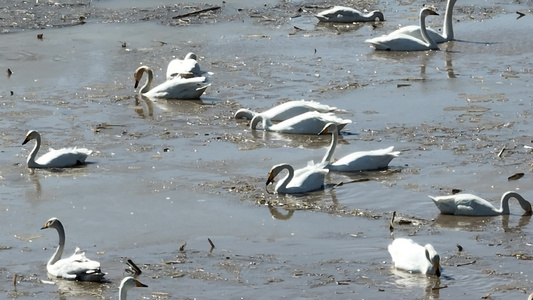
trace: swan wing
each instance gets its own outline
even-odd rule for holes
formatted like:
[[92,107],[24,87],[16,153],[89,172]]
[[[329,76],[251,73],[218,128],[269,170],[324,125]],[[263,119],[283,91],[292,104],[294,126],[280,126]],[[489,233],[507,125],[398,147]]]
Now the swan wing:
[[472,194],[455,194],[455,195],[432,197],[430,196],[433,201],[442,213],[445,214],[469,216],[485,216],[498,215],[499,213],[497,209],[489,202],[482,198]]
[[50,274],[56,277],[74,280],[89,281],[98,281],[102,279],[106,275],[100,271],[100,263],[96,261],[88,259],[83,252],[76,251],[73,255],[67,258],[62,259],[58,261],[52,265],[48,265],[47,269]]
[[197,60],[188,58],[189,59],[175,59],[171,61],[168,65],[166,75],[167,81],[175,77],[187,78],[196,77],[202,77],[202,72],[198,63]]
[[351,120],[343,119],[340,118],[331,113],[322,113],[315,111],[311,111],[306,113],[302,114],[281,122],[277,124],[270,126],[269,131],[273,131],[286,133],[303,134],[317,134],[321,132],[324,127],[327,123],[334,123],[338,124],[338,127],[343,127],[347,124],[351,123]]
[[365,40],[365,42],[370,44],[377,50],[405,51],[415,51],[434,50],[439,48],[437,47],[430,47],[425,41],[406,34],[401,33],[399,34],[387,35]]
[[48,152],[37,159],[36,162],[43,167],[57,168],[77,166],[85,163],[86,157],[92,153],[91,150],[84,148],[78,148],[74,147],[72,148],[64,148],[56,150],[52,149]]
[[340,6],[336,6],[332,8],[319,13],[315,16],[321,21],[326,22],[356,22],[360,20],[363,14],[359,11],[355,9],[348,7]]
[[425,248],[417,243],[410,239],[401,238],[397,238],[388,246],[388,250],[391,256],[393,263],[396,268],[415,273],[426,273],[432,268],[431,263],[427,259],[425,253]]
[[204,92],[210,84],[206,84],[206,78],[204,77],[183,78],[179,77],[175,77],[170,80],[168,80],[152,89],[143,95],[145,95],[148,97],[158,98],[173,99],[179,99],[190,100],[199,99]]
[[316,111],[325,113],[330,112],[337,110],[337,108],[322,104],[314,101],[296,100],[283,103],[272,108],[262,113],[264,115],[273,121],[283,121],[292,118],[310,111]]
[[368,151],[360,151],[352,153],[343,157],[329,166],[330,170],[349,172],[382,169],[387,167],[391,160],[398,156],[401,153],[398,151],[393,151],[393,146],[383,149]]
[[[411,36],[417,39],[421,40],[423,39],[419,25],[408,25],[410,26],[405,26],[400,28],[395,31],[392,32],[388,35],[396,35],[403,34]],[[436,42],[437,43],[443,43],[447,41],[449,41],[448,40],[435,30],[431,28],[426,28],[427,32],[430,38]]]

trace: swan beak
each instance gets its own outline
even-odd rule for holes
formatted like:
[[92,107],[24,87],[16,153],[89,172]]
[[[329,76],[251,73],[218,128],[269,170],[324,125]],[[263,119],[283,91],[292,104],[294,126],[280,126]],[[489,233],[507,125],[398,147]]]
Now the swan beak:
[[430,15],[440,15],[438,13],[432,10],[430,10]]
[[324,128],[318,135],[322,135],[323,134],[328,133],[328,127]]
[[47,222],[41,229],[41,230],[49,228],[50,223],[49,225],[50,222]]
[[137,88],[139,83],[139,80],[137,79],[135,79],[135,83],[134,88]]
[[135,280],[135,283],[137,287],[148,287],[148,286],[142,283],[137,280]]
[[22,144],[23,145],[24,145],[30,141],[29,135],[28,137],[27,135],[25,139]]
[[434,266],[435,270],[436,270],[435,272],[436,276],[440,277],[441,275],[441,273],[439,267],[439,263],[435,263]]
[[269,184],[274,182],[274,177],[272,173],[269,173],[269,175],[266,183],[267,187]]

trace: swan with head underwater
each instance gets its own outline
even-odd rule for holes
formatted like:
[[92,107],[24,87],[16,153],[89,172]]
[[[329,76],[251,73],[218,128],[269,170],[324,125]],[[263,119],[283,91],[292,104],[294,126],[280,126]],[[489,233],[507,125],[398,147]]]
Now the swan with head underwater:
[[[337,108],[314,101],[298,100],[290,101],[283,103],[261,113],[265,117],[273,121],[283,121],[289,119],[307,112],[314,111],[325,113],[332,112],[338,110]],[[244,119],[251,120],[257,113],[252,111],[248,109],[242,108],[237,111],[234,116],[235,119]]]
[[347,124],[351,123],[351,120],[339,118],[332,113],[322,113],[315,111],[311,111],[296,116],[276,124],[273,124],[269,118],[262,114],[255,115],[250,123],[250,127],[252,130],[256,130],[257,124],[262,121],[262,126],[264,131],[295,134],[315,134],[321,131],[324,126],[328,123],[332,123],[336,124],[339,131],[343,129]]
[[146,66],[141,66],[135,70],[134,75],[135,84],[134,87],[137,88],[144,73],[147,73],[147,79],[144,85],[140,88],[139,93],[149,98],[179,99],[186,100],[195,100],[200,98],[200,97],[210,85],[206,83],[206,77],[200,77],[184,78],[176,76],[152,88],[153,78],[153,73],[152,69]]
[[132,277],[125,277],[121,282],[119,288],[119,300],[126,300],[127,298],[127,291],[135,287],[146,287],[148,286],[144,284]]
[[365,171],[382,169],[387,167],[391,160],[398,156],[401,152],[397,151],[393,151],[393,146],[383,149],[368,151],[358,151],[347,155],[332,163],[331,160],[335,151],[338,140],[338,129],[335,123],[328,123],[319,134],[332,133],[332,141],[322,161],[322,162],[327,164],[325,167],[332,171],[347,172]]
[[283,170],[287,170],[288,174],[277,183],[275,187],[276,193],[283,194],[298,194],[305,193],[321,189],[324,187],[324,183],[325,177],[329,170],[325,169],[325,163],[314,164],[311,160],[306,167],[295,170],[290,164],[285,163],[276,165],[272,167],[268,175],[266,186],[268,193],[268,185],[274,182],[275,177]]
[[75,253],[70,257],[61,259],[65,244],[65,232],[62,223],[56,218],[50,218],[41,229],[45,229],[52,228],[56,229],[59,235],[59,244],[54,254],[47,263],[47,270],[50,275],[58,278],[62,278],[71,280],[88,281],[98,282],[104,279],[105,273],[102,273],[100,269],[100,263],[86,258],[85,253],[81,252],[79,248],[76,248]]
[[436,42],[428,35],[425,24],[425,18],[430,15],[439,15],[436,12],[428,8],[422,8],[420,12],[420,25],[422,38],[420,39],[407,34],[400,33],[396,34],[390,34],[365,40],[365,42],[368,43],[377,50],[402,51],[414,51],[435,50],[439,49]]
[[321,12],[314,16],[320,20],[318,21],[325,22],[350,23],[357,22],[372,22],[376,20],[384,21],[384,17],[382,12],[378,11],[372,11],[368,13],[364,13],[360,11],[350,7],[336,6],[332,8]]
[[432,245],[428,244],[422,246],[414,242],[413,240],[404,238],[396,238],[388,247],[388,251],[390,254],[395,268],[415,273],[419,273],[433,275],[440,277],[441,273],[440,261],[440,257]]
[[[447,2],[445,14],[444,19],[443,30],[442,34],[431,28],[427,28],[426,30],[430,38],[438,44],[450,41],[454,39],[453,24],[452,13],[453,15],[453,8],[457,0],[448,0]],[[411,25],[402,27],[395,31],[394,31],[388,35],[401,34],[406,34],[419,39],[422,39],[421,26],[417,25]]]
[[201,77],[205,74],[210,72],[205,72],[201,70],[200,66],[197,60],[197,54],[190,52],[182,59],[177,59],[179,58],[174,59],[169,63],[167,67],[166,76],[167,80],[170,80],[175,77],[186,78]]
[[27,166],[30,168],[60,168],[73,167],[85,164],[85,160],[92,152],[91,150],[84,148],[76,148],[76,147],[57,149],[59,150],[50,149],[50,151],[40,157],[36,161],[36,157],[41,145],[41,136],[36,130],[30,130],[27,134],[25,139],[22,144],[23,145],[27,143],[31,140],[35,140],[36,143],[33,149],[30,153],[27,159]]
[[517,199],[519,203],[524,210],[526,214],[532,214],[532,209],[531,204],[516,192],[508,191],[502,195],[499,208],[494,207],[490,202],[482,198],[472,194],[459,194],[435,197],[429,196],[431,198],[442,214],[465,216],[487,216],[506,215],[510,214],[509,203],[509,199],[513,198]]

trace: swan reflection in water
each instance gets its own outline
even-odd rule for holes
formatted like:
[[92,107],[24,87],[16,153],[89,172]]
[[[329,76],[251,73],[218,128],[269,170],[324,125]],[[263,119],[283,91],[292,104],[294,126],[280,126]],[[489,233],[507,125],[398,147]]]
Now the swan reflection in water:
[[488,226],[497,226],[498,222],[498,218],[501,222],[501,227],[507,232],[521,231],[522,228],[529,225],[532,216],[527,214],[520,217],[517,222],[516,226],[509,227],[510,218],[516,219],[516,216],[509,215],[493,216],[459,216],[439,214],[435,220],[435,226],[457,230],[478,231],[483,231]]
[[[284,195],[284,201],[287,201],[287,205],[282,206],[270,203],[266,204],[272,217],[277,220],[287,220],[291,218],[294,214],[296,210],[311,209],[317,208],[322,206],[326,206],[330,209],[334,210],[341,207],[340,206],[334,187],[329,188],[329,185],[326,190],[322,193],[315,192],[305,197],[301,195]],[[332,204],[327,204],[328,198],[327,200],[328,192],[331,197]]]
[[145,118],[154,116],[154,106],[158,108],[163,112],[179,112],[180,114],[195,115],[202,115],[204,109],[205,111],[205,106],[209,106],[214,104],[207,103],[202,100],[178,100],[156,99],[151,99],[148,97],[141,95],[135,95],[135,100],[133,109],[140,117]]
[[[325,144],[329,144],[331,140],[331,135],[316,136],[318,135],[299,135],[283,133],[253,130],[249,131],[255,141],[260,140],[264,142],[271,142],[277,144],[281,147],[297,148],[314,149],[322,149]],[[349,143],[344,139],[343,135],[339,135],[338,145],[348,145]],[[315,160],[318,162],[321,156],[317,156]],[[349,134],[344,132],[343,132],[343,134]]]
[[440,286],[441,282],[440,277],[434,276],[428,276],[424,274],[411,273],[396,269],[397,268],[392,267],[391,270],[392,275],[392,279],[395,285],[403,290],[408,289],[411,296],[412,294],[412,298],[416,298],[417,293],[414,291],[410,291],[413,289],[423,289],[425,294],[424,299],[439,299],[440,295]]

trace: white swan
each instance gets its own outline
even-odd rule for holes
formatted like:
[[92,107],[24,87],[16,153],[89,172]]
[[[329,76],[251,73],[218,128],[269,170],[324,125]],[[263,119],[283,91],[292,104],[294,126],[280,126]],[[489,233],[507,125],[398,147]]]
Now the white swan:
[[400,33],[398,34],[391,34],[365,40],[365,42],[368,43],[377,50],[406,51],[438,50],[438,47],[434,40],[431,39],[428,34],[425,25],[425,18],[429,15],[438,15],[436,12],[428,8],[423,8],[420,13],[420,24],[422,39],[419,39],[409,35]]
[[414,273],[419,273],[441,276],[440,257],[432,245],[428,244],[423,247],[410,239],[398,238],[393,241],[388,247],[388,250],[391,256],[394,266],[398,269],[400,269]]
[[126,300],[127,298],[127,291],[135,287],[146,287],[148,286],[140,282],[132,277],[125,277],[121,282],[119,288],[119,300]]
[[[316,111],[324,113],[331,112],[337,110],[337,108],[319,103],[314,101],[296,100],[298,101],[291,101],[283,103],[261,113],[264,116],[268,118],[272,121],[283,121],[304,113],[311,111]],[[242,109],[238,110],[234,115],[235,119],[246,119],[251,120],[257,113],[252,111],[248,109]]]
[[267,188],[270,183],[274,182],[274,178],[284,169],[288,170],[288,174],[276,184],[275,189],[276,192],[282,194],[293,194],[304,193],[322,189],[324,185],[324,179],[329,170],[323,168],[325,165],[321,163],[317,164],[310,163],[306,167],[296,170],[290,165],[285,163],[273,166],[268,175],[268,178],[266,184]]
[[269,118],[261,114],[255,115],[252,119],[250,126],[252,130],[256,129],[258,123],[262,121],[263,130],[275,132],[297,134],[318,134],[327,123],[335,123],[337,126],[339,131],[352,121],[351,120],[339,118],[332,113],[322,113],[315,111],[311,111],[286,120],[276,124],[273,124]]
[[100,264],[99,262],[87,259],[84,252],[80,252],[80,248],[76,248],[75,253],[71,256],[67,258],[61,259],[65,243],[65,232],[62,223],[56,218],[50,218],[41,229],[53,228],[56,229],[59,235],[59,245],[56,251],[47,264],[47,272],[54,277],[72,280],[89,281],[101,281],[105,275],[100,269]]
[[145,72],[149,75],[146,82],[140,89],[139,93],[150,98],[180,99],[189,100],[199,99],[210,84],[206,84],[206,78],[204,77],[182,78],[177,76],[153,88],[151,87],[153,80],[153,73],[152,69],[146,66],[141,66],[135,70],[134,76],[135,82],[134,88],[137,88],[140,80]]
[[167,67],[166,75],[167,81],[175,77],[188,78],[197,77],[201,77],[203,73],[200,68],[200,66],[197,60],[197,55],[191,52],[185,56],[183,60],[181,59],[174,59],[169,63]]
[[393,146],[383,149],[368,151],[357,151],[343,157],[331,164],[331,162],[338,140],[338,129],[335,123],[328,123],[319,134],[332,133],[332,141],[322,161],[327,163],[326,168],[333,171],[350,172],[372,170],[382,169],[387,167],[391,160],[398,156],[401,152],[397,151],[393,151]]
[[43,155],[36,160],[36,156],[41,146],[41,136],[36,130],[30,130],[27,134],[25,139],[22,144],[23,145],[27,143],[31,140],[35,140],[36,144],[27,159],[27,166],[30,168],[61,168],[78,166],[84,164],[87,157],[93,152],[85,148],[64,148],[56,150],[52,149],[47,153]]
[[508,191],[502,195],[501,200],[500,209],[496,208],[486,200],[475,195],[471,194],[459,194],[435,197],[429,196],[441,212],[442,214],[446,214],[466,216],[492,216],[506,214],[510,214],[509,205],[509,198],[516,198],[526,213],[531,214],[532,210],[531,204],[516,192]]
[[[445,13],[442,35],[432,28],[427,28],[427,32],[430,38],[438,44],[453,40],[454,38],[453,26],[453,22],[452,18],[453,8],[457,0],[448,0]],[[406,34],[422,40],[421,27],[418,25],[408,25],[410,26],[405,26],[389,34]]]
[[380,21],[384,21],[384,17],[382,12],[378,11],[374,11],[367,13],[363,13],[353,8],[341,6],[336,6],[332,8],[321,12],[314,16],[320,20],[318,21],[327,22],[349,23],[356,22],[370,22],[375,21],[376,18],[380,20]]

